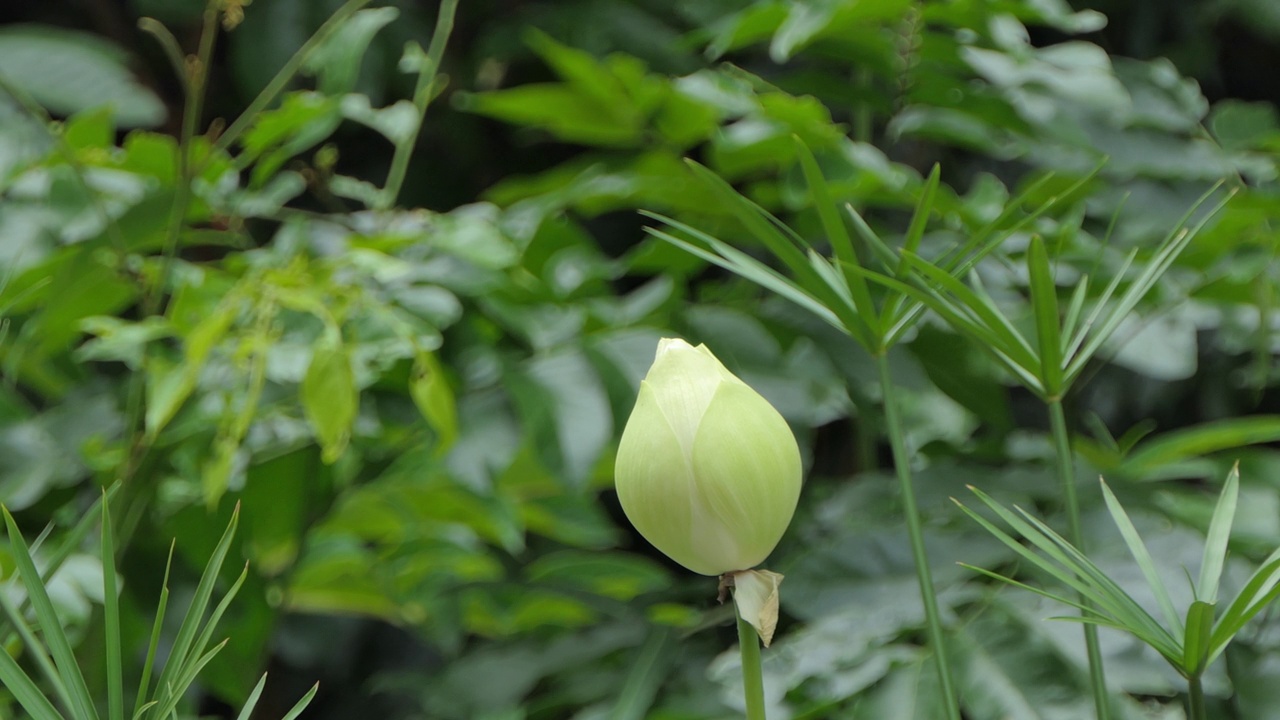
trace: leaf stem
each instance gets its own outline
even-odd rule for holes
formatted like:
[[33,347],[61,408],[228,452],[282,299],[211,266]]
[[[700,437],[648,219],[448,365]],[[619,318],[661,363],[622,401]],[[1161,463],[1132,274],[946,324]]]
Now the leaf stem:
[[892,382],[887,354],[882,352],[877,357],[886,424],[897,475],[901,488],[912,554],[925,613],[929,642],[932,647],[935,663],[948,720],[962,720],[947,655],[943,628],[934,585],[925,549],[921,519],[911,473],[910,462],[902,429],[895,386]]
[[1189,720],[1207,720],[1208,716],[1206,712],[1204,696],[1200,676],[1196,675],[1188,678],[1189,694],[1188,702],[1189,708]]
[[[1067,507],[1070,540],[1081,552],[1085,551],[1079,504],[1076,491],[1073,460],[1069,434],[1061,398],[1052,398],[1046,401],[1050,417],[1052,433],[1055,445],[1057,469]],[[1110,712],[1105,677],[1096,626],[1092,624],[1082,623],[1088,659],[1091,687],[1095,703],[1097,720],[1109,720]],[[1079,599],[1082,605],[1089,606],[1089,602],[1082,595]]]
[[267,108],[294,78],[314,50],[323,43],[353,15],[372,0],[348,0],[303,44],[277,73],[267,85],[232,124],[220,135],[214,144],[214,152],[227,150],[253,122],[257,120],[260,112]]
[[741,657],[747,720],[766,720],[760,647],[758,635],[753,627],[735,610]]
[[417,114],[417,120],[411,133],[401,142],[396,145],[388,177],[379,199],[381,209],[387,209],[394,205],[398,197],[406,175],[410,158],[418,140],[429,103],[436,94],[440,66],[447,41],[451,33],[459,0],[444,0],[440,7],[437,22],[427,53],[426,60],[419,73],[414,96],[414,103]]

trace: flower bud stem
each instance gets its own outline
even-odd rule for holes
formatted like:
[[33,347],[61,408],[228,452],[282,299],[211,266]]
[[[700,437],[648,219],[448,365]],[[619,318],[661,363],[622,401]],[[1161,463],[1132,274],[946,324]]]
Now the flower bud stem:
[[887,356],[882,353],[877,356],[886,424],[895,466],[901,489],[911,549],[926,618],[927,634],[936,665],[943,705],[946,709],[946,720],[962,720],[948,661],[938,603],[925,548],[921,520],[913,484],[910,463],[901,424],[895,388],[891,378]]
[[766,720],[763,686],[760,643],[756,630],[735,610],[739,639],[744,686],[744,696],[746,708],[746,716],[748,720]]

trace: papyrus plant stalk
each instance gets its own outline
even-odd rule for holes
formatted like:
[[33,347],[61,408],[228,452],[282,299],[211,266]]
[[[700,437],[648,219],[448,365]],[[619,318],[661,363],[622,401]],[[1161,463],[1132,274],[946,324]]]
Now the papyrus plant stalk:
[[[910,332],[925,310],[924,302],[907,290],[908,285],[873,294],[850,225],[868,248],[868,260],[890,277],[905,277],[910,269],[905,259],[886,245],[850,206],[841,206],[835,200],[812,152],[798,138],[795,142],[799,162],[822,227],[823,238],[807,239],[742,194],[712,171],[690,160],[689,165],[697,180],[715,193],[746,228],[787,270],[787,276],[737,248],[694,227],[663,215],[645,213],[666,225],[670,230],[650,229],[651,234],[776,293],[811,312],[857,341],[876,360],[881,389],[884,421],[900,486],[912,556],[925,616],[927,631],[948,720],[961,720],[960,709],[945,646],[945,633],[924,543],[923,528],[901,418],[897,390],[890,377],[889,351]],[[966,240],[936,261],[943,272],[962,277],[1007,237],[1035,220],[1081,187],[1092,173],[1028,212],[1021,209],[1049,180],[1043,177],[1009,202],[1000,216],[969,234]],[[931,214],[939,183],[939,170],[936,166],[924,184],[902,244],[908,254],[918,251]],[[822,255],[814,247],[826,244],[833,255]]]
[[[1069,538],[1076,547],[1085,548],[1070,438],[1062,401],[1088,365],[1196,235],[1229,200],[1233,193],[1227,193],[1192,226],[1188,225],[1197,211],[1219,191],[1216,184],[1193,205],[1148,257],[1142,270],[1131,279],[1126,276],[1140,251],[1133,249],[1099,295],[1090,298],[1090,276],[1082,275],[1072,291],[1065,312],[1059,312],[1058,291],[1045,243],[1038,235],[1032,238],[1025,258],[1034,331],[1026,337],[985,290],[974,272],[968,285],[947,268],[921,258],[909,247],[900,253],[906,271],[893,276],[868,272],[869,279],[913,298],[937,314],[956,331],[969,337],[1046,405],[1055,447],[1056,468],[1067,512]],[[1095,624],[1084,624],[1084,634],[1097,720],[1110,718],[1110,705]],[[882,254],[894,253],[869,235]],[[1117,290],[1125,280],[1131,281],[1122,293]],[[1082,596],[1079,602],[1087,606],[1090,600]]]

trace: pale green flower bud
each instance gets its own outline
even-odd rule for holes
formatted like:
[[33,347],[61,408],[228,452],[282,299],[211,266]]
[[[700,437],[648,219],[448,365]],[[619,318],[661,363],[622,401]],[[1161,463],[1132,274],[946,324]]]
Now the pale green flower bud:
[[766,560],[792,519],[801,487],[801,461],[796,441],[784,418],[761,396],[724,367],[705,346],[693,347],[679,338],[660,340],[655,360],[641,386],[638,400],[623,432],[616,461],[616,487],[623,510],[639,532],[659,550],[693,572],[713,576],[751,568]]

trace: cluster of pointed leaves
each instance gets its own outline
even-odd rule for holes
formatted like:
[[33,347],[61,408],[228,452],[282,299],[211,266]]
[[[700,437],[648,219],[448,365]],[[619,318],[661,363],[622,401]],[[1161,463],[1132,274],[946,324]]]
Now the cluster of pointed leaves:
[[[8,626],[3,636],[17,635],[30,662],[38,667],[45,685],[29,675],[13,656],[0,647],[0,680],[32,720],[99,720],[98,709],[44,584],[83,541],[95,521],[100,519],[105,632],[107,720],[125,720],[124,651],[121,639],[117,576],[114,561],[114,541],[108,508],[113,487],[64,538],[62,545],[49,554],[44,572],[37,569],[32,550],[6,508],[2,511],[17,569],[17,579],[25,590],[25,601],[16,605],[8,593],[0,592],[0,606]],[[206,618],[218,577],[234,537],[239,515],[237,508],[228,527],[211,556],[172,645],[169,657],[152,687],[154,665],[169,594],[167,569],[141,678],[130,717],[134,720],[156,720],[172,717],[189,687],[227,641],[211,645],[216,626],[245,580],[247,567]],[[237,718],[249,720],[265,684],[265,674],[252,692]],[[314,686],[283,718],[293,720],[306,708],[318,689]],[[35,615],[35,627],[26,619],[27,604]]]
[[1012,512],[975,488],[970,488],[981,502],[1029,544],[1024,544],[991,521],[957,501],[963,511],[1021,557],[1076,593],[1084,602],[974,566],[965,566],[989,577],[1031,591],[1080,610],[1081,616],[1058,618],[1120,629],[1154,648],[1185,678],[1199,677],[1244,626],[1280,594],[1280,549],[1270,555],[1256,570],[1237,595],[1219,615],[1219,588],[1238,499],[1238,467],[1228,475],[1208,529],[1198,581],[1194,587],[1194,600],[1183,616],[1178,613],[1147,549],[1129,517],[1104,480],[1101,484],[1106,504],[1126,544],[1155,596],[1164,622],[1157,620],[1072,544],[1020,507]]

